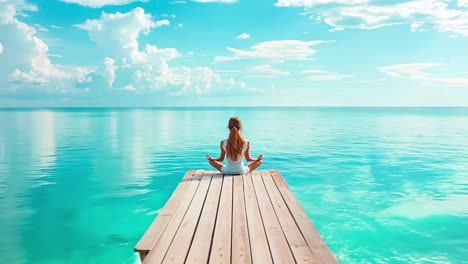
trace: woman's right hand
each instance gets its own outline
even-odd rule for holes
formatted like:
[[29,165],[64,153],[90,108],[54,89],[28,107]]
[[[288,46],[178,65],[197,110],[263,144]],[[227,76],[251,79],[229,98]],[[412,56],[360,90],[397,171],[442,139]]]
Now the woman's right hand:
[[211,156],[210,155],[206,155],[206,159],[208,160],[212,160]]
[[257,161],[263,160],[263,155],[259,155],[257,159]]

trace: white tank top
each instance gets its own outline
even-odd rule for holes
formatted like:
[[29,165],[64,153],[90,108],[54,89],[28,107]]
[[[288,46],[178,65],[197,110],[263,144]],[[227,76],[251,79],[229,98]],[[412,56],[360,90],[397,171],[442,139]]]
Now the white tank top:
[[[243,162],[243,160],[244,154],[247,148],[248,144],[248,140],[246,139],[244,139],[244,143],[241,154],[236,158],[238,159],[233,160],[231,159],[226,155],[227,160],[232,163],[238,163]],[[224,151],[226,151],[227,145],[227,139],[224,139],[222,144]]]

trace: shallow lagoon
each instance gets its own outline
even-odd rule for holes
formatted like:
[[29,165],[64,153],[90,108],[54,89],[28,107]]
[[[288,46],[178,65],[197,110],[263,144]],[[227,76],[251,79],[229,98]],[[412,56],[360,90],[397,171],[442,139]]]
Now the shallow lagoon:
[[134,263],[137,259],[132,248],[168,198],[187,169],[210,169],[203,157],[208,153],[215,157],[218,153],[219,141],[227,135],[226,125],[229,117],[235,115],[243,120],[245,137],[252,142],[252,155],[265,155],[263,169],[278,168],[340,263],[468,263],[468,109],[458,108],[189,108],[182,109],[165,108],[157,109],[0,109],[0,252],[3,263]]

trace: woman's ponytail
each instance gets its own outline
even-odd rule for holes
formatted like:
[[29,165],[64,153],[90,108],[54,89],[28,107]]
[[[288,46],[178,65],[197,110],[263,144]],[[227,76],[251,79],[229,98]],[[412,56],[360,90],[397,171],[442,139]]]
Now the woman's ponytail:
[[242,154],[243,144],[244,146],[244,140],[240,132],[241,126],[240,119],[234,117],[230,119],[228,128],[230,129],[229,137],[227,141],[226,152],[228,157],[232,159],[237,159],[238,156]]

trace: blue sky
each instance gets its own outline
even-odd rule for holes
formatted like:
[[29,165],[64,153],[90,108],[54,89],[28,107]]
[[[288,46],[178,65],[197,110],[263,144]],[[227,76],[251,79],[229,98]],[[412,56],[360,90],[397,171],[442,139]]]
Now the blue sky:
[[31,106],[352,106],[468,106],[468,0],[414,0],[410,1],[350,0],[191,0],[184,1],[82,0],[50,0],[44,1],[0,0],[0,107]]

